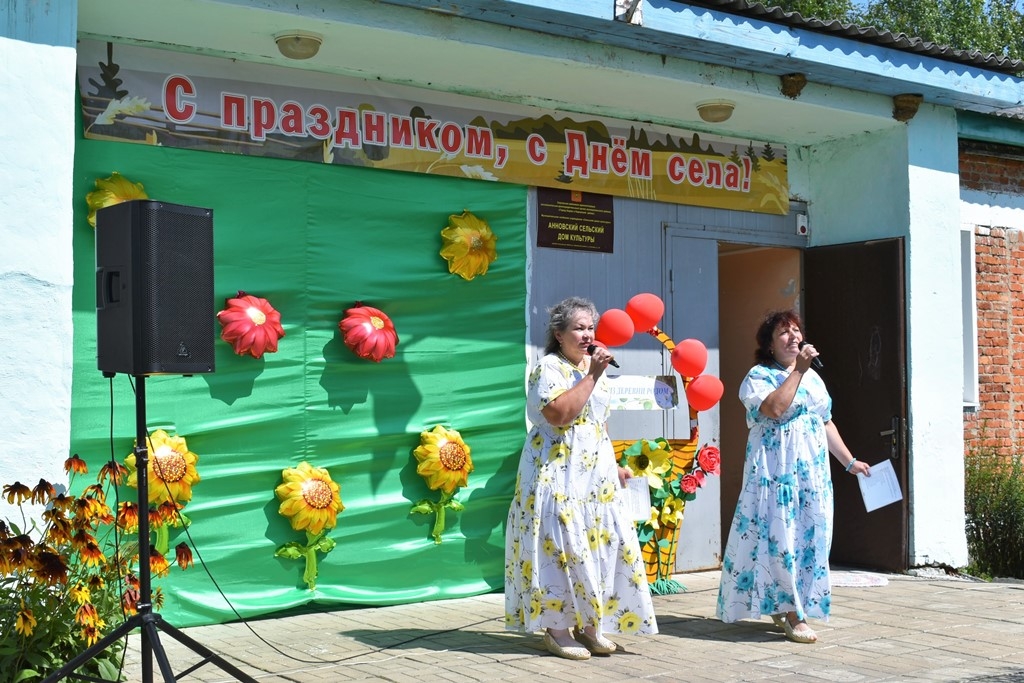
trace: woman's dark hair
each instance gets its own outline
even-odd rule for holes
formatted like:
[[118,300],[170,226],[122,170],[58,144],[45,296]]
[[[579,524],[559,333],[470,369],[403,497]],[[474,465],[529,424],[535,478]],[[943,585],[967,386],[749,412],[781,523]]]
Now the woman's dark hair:
[[793,310],[776,310],[766,314],[755,335],[757,346],[754,353],[755,360],[758,364],[767,365],[771,364],[774,360],[772,349],[773,333],[780,325],[795,326],[803,332],[803,325],[799,314]]
[[555,336],[555,332],[563,332],[567,330],[577,313],[582,311],[590,314],[596,327],[599,318],[599,314],[594,304],[587,299],[579,297],[569,297],[548,310],[549,316],[545,354],[551,353],[559,349],[560,344]]

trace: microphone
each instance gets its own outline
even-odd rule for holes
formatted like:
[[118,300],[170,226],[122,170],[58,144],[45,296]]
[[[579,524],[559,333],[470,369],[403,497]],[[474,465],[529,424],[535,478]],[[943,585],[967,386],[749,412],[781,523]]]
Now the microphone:
[[[812,366],[817,370],[823,369],[824,365],[819,356],[812,357]],[[799,348],[801,349],[809,343],[805,341],[801,341],[799,344]]]
[[[597,345],[592,344],[587,347],[587,352],[589,355],[593,355],[597,348]],[[616,368],[620,367],[618,363],[614,359],[610,359],[609,364]]]

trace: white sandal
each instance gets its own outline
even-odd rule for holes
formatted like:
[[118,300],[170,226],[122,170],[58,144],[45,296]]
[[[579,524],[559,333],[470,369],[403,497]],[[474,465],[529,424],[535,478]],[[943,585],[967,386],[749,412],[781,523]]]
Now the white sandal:
[[796,625],[804,624],[807,627],[806,630],[796,631],[793,624],[790,623],[788,616],[783,619],[784,628],[786,636],[789,640],[799,643],[811,644],[817,642],[817,635],[806,623],[806,621],[799,621]]

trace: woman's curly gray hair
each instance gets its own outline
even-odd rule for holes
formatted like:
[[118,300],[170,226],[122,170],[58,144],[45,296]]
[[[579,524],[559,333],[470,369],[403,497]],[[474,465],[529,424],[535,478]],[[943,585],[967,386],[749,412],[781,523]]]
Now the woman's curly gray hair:
[[555,335],[556,332],[563,332],[567,330],[576,315],[581,311],[590,314],[595,327],[599,318],[599,314],[595,306],[590,300],[580,297],[568,297],[553,307],[548,309],[549,317],[545,353],[551,353],[557,350],[560,345]]

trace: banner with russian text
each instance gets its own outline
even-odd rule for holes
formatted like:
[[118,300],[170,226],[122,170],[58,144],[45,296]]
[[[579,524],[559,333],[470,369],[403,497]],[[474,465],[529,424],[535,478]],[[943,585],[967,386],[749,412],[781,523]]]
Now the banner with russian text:
[[117,44],[83,40],[78,46],[79,82],[85,134],[88,138],[459,177],[719,208],[777,214],[788,213],[788,183],[785,146],[743,139],[732,139],[653,125],[619,121],[328,74]]

